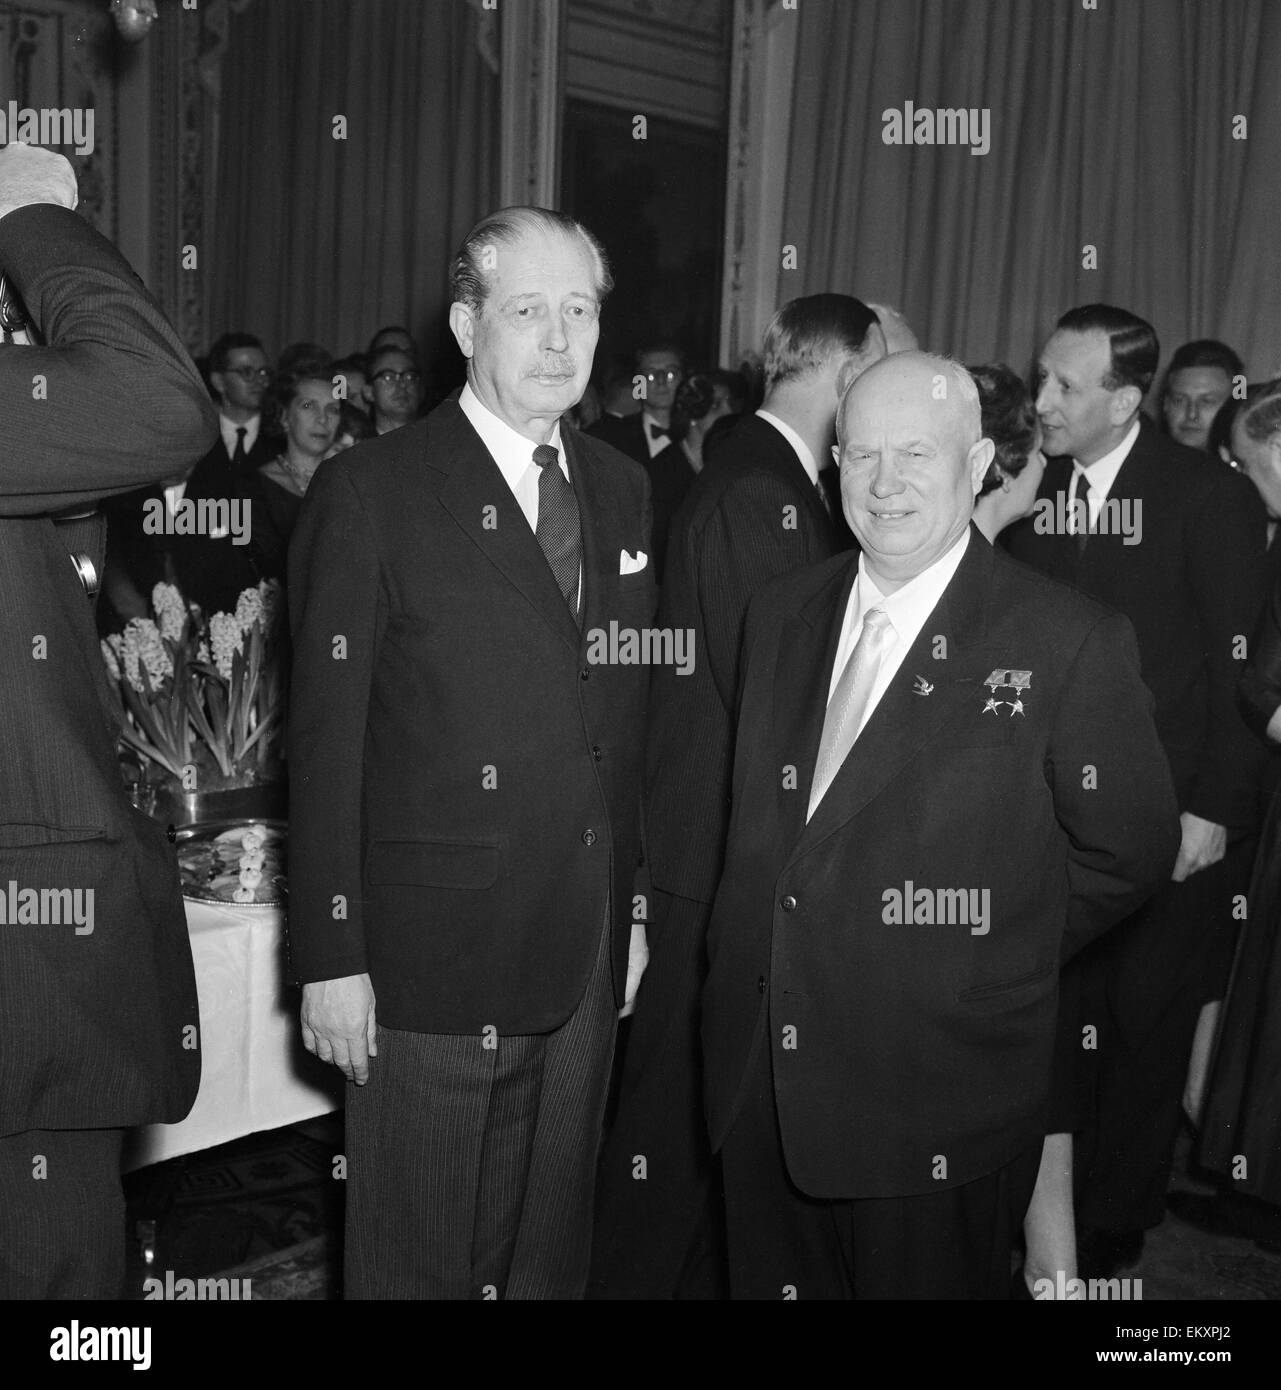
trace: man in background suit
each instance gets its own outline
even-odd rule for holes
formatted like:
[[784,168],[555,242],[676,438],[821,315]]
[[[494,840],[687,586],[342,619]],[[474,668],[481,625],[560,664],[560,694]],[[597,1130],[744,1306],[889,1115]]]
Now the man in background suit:
[[1222,863],[1230,838],[1248,833],[1253,817],[1258,748],[1236,705],[1236,684],[1266,591],[1264,515],[1256,499],[1219,463],[1162,436],[1139,410],[1157,369],[1159,350],[1153,327],[1126,310],[1090,304],[1064,314],[1040,355],[1037,404],[1049,457],[1034,514],[1009,533],[1011,554],[1127,615],[1137,635],[1144,679],[1155,697],[1157,729],[1174,777],[1183,839],[1171,881],[1123,927],[1081,961],[1086,990],[1099,1004],[1097,1121],[1077,1142],[1079,1257],[1083,1277],[1103,1277],[1139,1258],[1145,1229],[1161,1222],[1192,1039],[1201,1006],[1206,953],[1214,950],[1213,931],[1229,930]]
[[194,976],[175,859],[161,828],[128,805],[115,752],[114,721],[89,598],[104,557],[103,521],[92,513],[98,500],[171,475],[199,457],[214,435],[213,410],[193,365],[160,311],[117,252],[77,215],[75,174],[63,156],[13,143],[0,153],[0,269],[21,297],[44,346],[0,345],[0,389],[7,441],[0,459],[0,820],[0,885],[42,893],[38,914],[8,892],[0,932],[0,1298],[117,1298],[123,1292],[125,1217],[118,1162],[125,1127],[182,1120],[194,1100],[199,1078],[199,1021]]
[[[716,1297],[723,1285],[719,1211],[703,1116],[697,1004],[704,976],[704,938],[724,852],[742,626],[750,600],[767,579],[828,558],[842,546],[818,472],[832,442],[839,387],[886,352],[885,337],[871,308],[846,295],[824,294],[795,299],[778,310],[765,335],[767,394],[759,412],[739,423],[695,482],[672,527],[659,626],[694,631],[695,668],[688,676],[663,667],[655,671],[647,759],[647,857],[654,890],[649,969],[628,1037],[617,1114],[604,1150],[592,1283],[595,1297]],[[634,1177],[637,1155],[647,1159],[644,1180]]]
[[684,358],[677,348],[668,344],[659,344],[640,350],[636,356],[636,372],[644,381],[643,405],[639,411],[623,416],[606,413],[587,431],[647,467],[671,442],[671,414],[677,392],[685,376]]
[[654,616],[655,588],[647,562],[649,490],[641,468],[558,422],[587,384],[610,272],[599,244],[572,218],[535,207],[495,212],[471,231],[452,267],[451,328],[468,363],[466,387],[426,418],[322,463],[310,486],[291,549],[290,598],[295,650],[291,720],[291,960],[303,988],[304,1045],[356,1083],[347,1100],[346,1296],[354,1298],[579,1298],[586,1282],[595,1167],[619,1006],[634,994],[643,960],[643,929],[631,930],[648,673],[643,666],[598,659],[601,632],[645,629]]
[[991,549],[969,519],[994,446],[981,436],[978,391],[963,367],[923,353],[901,353],[869,367],[842,403],[839,451],[843,505],[863,551],[777,580],[758,594],[747,619],[726,865],[711,920],[703,1024],[711,1140],[723,1153],[732,1295],[750,1298],[1006,1298],[1010,1248],[1032,1192],[1040,1156],[1060,960],[1121,917],[1166,875],[1178,844],[1174,802],[1127,621],[1014,565]]
[[[188,602],[199,605],[205,614],[235,610],[240,593],[265,579],[283,578],[286,544],[272,522],[258,469],[282,450],[263,430],[262,403],[271,374],[260,341],[251,334],[236,332],[221,335],[209,353],[209,381],[218,404],[218,438],[190,472],[157,487],[111,500],[106,509],[110,524],[104,581],[103,626],[116,631],[132,618],[151,616],[151,592],[157,581],[175,584]],[[197,506],[203,499],[236,504],[243,524],[220,531],[187,532],[176,521],[177,510],[185,503]],[[166,516],[165,529],[155,529],[156,516]]]

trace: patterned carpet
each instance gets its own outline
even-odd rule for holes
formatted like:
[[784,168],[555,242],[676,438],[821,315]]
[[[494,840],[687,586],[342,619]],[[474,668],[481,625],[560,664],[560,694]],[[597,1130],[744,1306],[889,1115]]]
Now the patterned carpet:
[[[130,1258],[128,1286],[132,1297],[143,1297],[143,1279],[173,1273],[174,1279],[222,1276],[252,1277],[252,1299],[336,1298],[340,1296],[340,1238],[343,1209],[343,1183],[332,1176],[334,1157],[341,1152],[341,1116],[328,1116],[304,1125],[253,1135],[224,1146],[135,1171],[125,1178]],[[147,1265],[138,1234],[155,1221],[154,1260]]]
[[[130,1287],[134,1298],[142,1298],[143,1279],[172,1270],[175,1278],[220,1277],[250,1279],[253,1301],[315,1301],[341,1298],[342,1182],[332,1178],[333,1157],[341,1151],[341,1117],[329,1116],[297,1127],[251,1136],[233,1144],[135,1172],[125,1179],[131,1233],[139,1220],[157,1219],[154,1263],[146,1266],[136,1242],[131,1242]],[[1267,1254],[1246,1238],[1208,1235],[1170,1214],[1160,1226],[1149,1233],[1141,1261],[1125,1275],[1142,1281],[1142,1300],[1253,1301],[1281,1299],[1281,1255]],[[1211,1192],[1190,1166],[1190,1139],[1180,1141],[1172,1189]]]

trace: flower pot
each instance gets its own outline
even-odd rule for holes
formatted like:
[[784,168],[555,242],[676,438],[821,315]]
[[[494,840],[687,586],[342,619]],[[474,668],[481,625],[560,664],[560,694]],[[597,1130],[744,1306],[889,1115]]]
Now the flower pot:
[[177,826],[194,825],[217,821],[285,819],[288,812],[287,782],[282,779],[243,786],[201,791],[184,791],[179,783],[166,784],[158,789],[152,817],[163,824]]

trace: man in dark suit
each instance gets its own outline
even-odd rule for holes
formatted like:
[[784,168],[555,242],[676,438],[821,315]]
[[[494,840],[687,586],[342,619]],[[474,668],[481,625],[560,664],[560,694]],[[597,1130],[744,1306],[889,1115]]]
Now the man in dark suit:
[[671,442],[671,414],[677,392],[685,376],[684,360],[678,348],[669,344],[658,344],[640,350],[636,356],[636,372],[641,381],[644,396],[641,411],[625,416],[605,414],[587,431],[647,467]]
[[453,266],[451,326],[469,367],[466,387],[427,418],[323,463],[309,489],[290,553],[295,653],[291,740],[291,956],[303,989],[303,1042],[348,1075],[346,1289],[347,1297],[579,1298],[586,1282],[595,1166],[619,1006],[634,993],[643,961],[643,930],[631,930],[648,671],[603,658],[601,633],[643,630],[652,619],[656,593],[646,558],[650,498],[642,469],[558,422],[587,384],[610,274],[599,244],[575,221],[539,208],[513,208],[491,215],[470,232]]
[[1162,436],[1139,412],[1159,362],[1157,338],[1149,324],[1121,308],[1089,304],[1065,314],[1040,355],[1037,405],[1049,457],[1033,515],[1009,533],[1012,554],[1128,615],[1137,633],[1143,676],[1156,701],[1156,726],[1174,778],[1183,838],[1171,881],[1122,928],[1081,961],[1087,995],[1098,998],[1098,1117],[1077,1142],[1079,1252],[1082,1275],[1101,1277],[1138,1259],[1144,1229],[1161,1222],[1190,1049],[1203,997],[1206,952],[1214,952],[1213,932],[1228,930],[1222,862],[1230,839],[1247,833],[1253,821],[1257,747],[1236,706],[1236,685],[1266,590],[1264,513],[1239,480],[1198,453]]
[[114,745],[114,723],[89,600],[105,547],[97,500],[167,476],[197,459],[214,434],[213,410],[193,365],[161,313],[117,252],[75,214],[76,177],[62,156],[13,143],[0,153],[0,270],[20,295],[43,346],[0,345],[0,389],[7,437],[0,468],[0,770],[0,1045],[0,1298],[119,1298],[124,1270],[124,1204],[119,1181],[120,1148],[126,1126],[183,1119],[195,1097],[199,1076],[199,1021],[194,977],[176,866],[163,829],[133,809],[125,795]]
[[[871,308],[846,295],[823,294],[793,300],[778,310],[765,335],[767,394],[759,412],[742,420],[695,482],[672,527],[659,627],[694,631],[695,667],[688,676],[663,667],[655,671],[647,762],[647,857],[654,890],[649,969],[628,1037],[616,1117],[604,1153],[591,1289],[599,1297],[714,1297],[723,1285],[719,1213],[703,1116],[697,1005],[704,976],[704,939],[721,866],[729,811],[730,768],[742,628],[749,601],[774,576],[829,558],[843,546],[818,474],[832,442],[839,387],[885,353],[885,338]],[[637,1154],[647,1158],[644,1180],[635,1177]]]
[[[281,451],[263,430],[262,403],[271,374],[260,341],[251,334],[236,332],[221,335],[209,353],[209,380],[218,404],[219,436],[188,476],[116,499],[108,503],[109,539],[103,585],[105,602],[99,626],[115,631],[134,617],[149,616],[151,591],[158,581],[177,585],[187,602],[199,605],[206,614],[234,610],[240,593],[264,579],[283,578],[286,544],[273,524],[258,469]],[[192,528],[179,514],[185,506],[195,517],[202,502],[227,503],[229,524]]]
[[710,930],[703,1026],[711,1142],[723,1152],[732,1290],[735,1297],[998,1298],[1009,1294],[1009,1252],[1036,1179],[1054,1030],[1059,960],[1121,917],[1168,873],[1178,841],[1173,797],[1127,621],[996,555],[969,519],[994,446],[981,437],[978,394],[967,372],[947,359],[905,352],[868,368],[842,402],[839,454],[844,508],[863,551],[777,580],[757,596],[746,623],[729,845]]

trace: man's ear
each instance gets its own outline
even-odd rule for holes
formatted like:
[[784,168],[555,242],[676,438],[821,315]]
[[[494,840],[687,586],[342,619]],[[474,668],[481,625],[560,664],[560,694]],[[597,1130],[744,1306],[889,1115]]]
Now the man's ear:
[[985,437],[976,442],[970,449],[968,459],[973,493],[977,497],[995,453],[994,441]]
[[1114,392],[1111,403],[1111,417],[1114,424],[1119,425],[1131,418],[1138,410],[1142,402],[1143,394],[1137,386],[1127,385]]
[[460,302],[455,302],[450,305],[449,318],[449,325],[464,358],[471,359],[474,353],[474,336],[475,318],[474,311],[468,306]]
[[222,371],[209,372],[209,381],[217,400],[221,405],[225,400],[225,375]]

